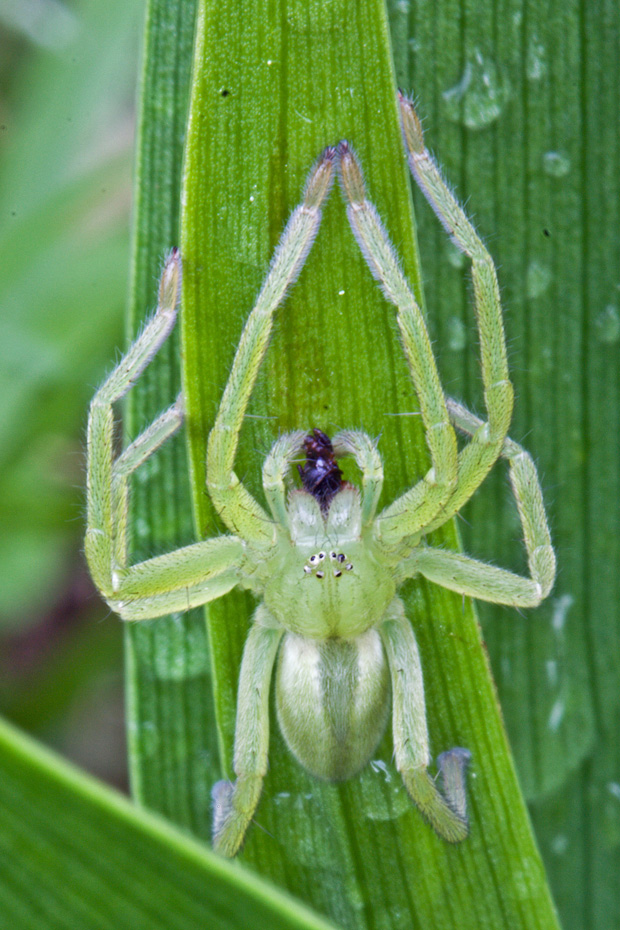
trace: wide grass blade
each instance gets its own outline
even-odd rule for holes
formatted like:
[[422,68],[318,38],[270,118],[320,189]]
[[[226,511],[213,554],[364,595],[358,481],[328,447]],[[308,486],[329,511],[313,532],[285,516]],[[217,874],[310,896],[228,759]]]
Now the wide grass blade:
[[144,927],[150,930],[233,930],[240,927],[258,930],[329,930],[329,924],[254,876],[227,863],[161,819],[138,809],[120,795],[81,773],[0,720],[0,924],[11,930],[131,930]]
[[[401,254],[405,269],[418,291],[419,276],[406,169],[401,145],[385,9],[380,2],[288,2],[279,7],[256,1],[229,5],[204,1],[200,7],[185,172],[182,250],[185,263],[183,345],[194,502],[200,536],[221,530],[204,492],[205,444],[241,330],[290,211],[299,200],[306,173],[320,150],[346,136],[361,157],[370,191]],[[510,758],[472,608],[440,589],[413,583],[406,591],[408,606],[421,646],[434,751],[461,744],[473,750],[471,839],[453,848],[431,834],[409,802],[391,762],[391,741],[386,737],[376,760],[361,776],[340,786],[319,784],[294,764],[275,728],[271,738],[270,769],[263,798],[242,856],[258,869],[348,927],[556,927],[555,917]],[[424,440],[416,416],[416,403],[394,330],[392,309],[383,301],[355,245],[337,191],[328,205],[320,235],[299,281],[278,316],[275,335],[242,434],[237,470],[253,493],[260,495],[260,465],[275,436],[286,429],[360,427],[380,437],[387,475],[385,501],[406,489],[427,467]],[[230,775],[238,667],[252,606],[248,598],[234,594],[209,609],[218,726],[225,774]],[[456,546],[454,529],[449,527],[434,541]],[[504,622],[523,623],[509,614]]]
[[[483,4],[457,0],[405,4],[390,0],[398,81],[418,94],[431,142],[462,197],[468,199],[479,228],[499,265],[516,396],[513,436],[527,445],[537,459],[550,512],[559,570],[556,587],[548,601],[522,621],[508,622],[506,610],[481,604],[480,612],[508,731],[561,917],[566,928],[620,928],[620,756],[619,752],[620,578],[620,301],[618,292],[620,260],[620,7],[610,0],[593,7],[573,0],[536,4],[521,0]],[[466,275],[429,212],[419,207],[419,230],[428,308],[449,391],[475,404],[479,387]],[[463,535],[467,549],[504,565],[522,566],[518,525],[501,470],[466,511]]]

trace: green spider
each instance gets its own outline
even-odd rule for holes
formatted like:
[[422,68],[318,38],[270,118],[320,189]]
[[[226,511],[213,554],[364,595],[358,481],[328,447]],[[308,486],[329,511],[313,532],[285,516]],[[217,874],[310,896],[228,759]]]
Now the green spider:
[[[354,775],[369,761],[384,731],[391,698],[395,760],[409,795],[436,832],[452,843],[467,837],[465,774],[469,753],[456,747],[438,757],[443,793],[428,772],[430,757],[421,663],[414,633],[397,592],[403,581],[418,575],[460,594],[517,607],[536,607],[554,586],[555,563],[538,476],[530,455],[507,436],[513,408],[498,287],[493,262],[426,149],[419,120],[409,99],[399,96],[404,138],[412,174],[456,246],[471,259],[487,418],[486,423],[443,393],[423,316],[377,212],[367,198],[361,169],[347,142],[326,150],[310,173],[302,203],[292,212],[255,305],[246,323],[208,443],[206,484],[215,508],[232,534],[202,541],[132,566],[128,560],[128,485],[131,474],[183,424],[183,406],[180,398],[115,459],[113,405],[128,391],[171,332],[176,317],[181,275],[179,252],[170,254],[162,273],[157,311],[91,402],[88,436],[88,520],[86,552],[93,579],[111,608],[127,621],[147,620],[208,603],[238,586],[254,593],[259,601],[244,649],[239,682],[234,760],[235,783],[218,782],[214,789],[214,847],[226,857],[237,854],[258,804],[268,763],[270,685],[276,663],[276,704],[280,726],[290,749],[304,767],[317,777],[336,781]],[[382,485],[382,463],[374,442],[362,432],[342,431],[331,440],[318,429],[281,435],[263,462],[263,485],[269,513],[249,493],[233,471],[239,434],[259,369],[268,347],[274,313],[302,268],[316,234],[337,166],[351,227],[370,270],[398,311],[397,321],[426,432],[432,467],[412,488],[377,514]],[[472,496],[500,456],[508,460],[528,558],[529,579],[426,543],[427,535],[453,517]],[[361,490],[342,480],[336,458],[352,456],[361,473]],[[301,488],[289,490],[293,462],[305,453]],[[455,428],[471,438],[459,452]]]

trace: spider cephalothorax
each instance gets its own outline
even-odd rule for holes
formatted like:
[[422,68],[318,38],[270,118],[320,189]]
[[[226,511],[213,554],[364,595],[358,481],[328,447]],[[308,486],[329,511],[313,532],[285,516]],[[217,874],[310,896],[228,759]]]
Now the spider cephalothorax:
[[[368,762],[382,734],[391,704],[395,761],[411,798],[441,837],[456,843],[467,835],[465,776],[468,751],[457,747],[438,756],[444,793],[429,774],[430,756],[421,665],[414,632],[397,592],[401,583],[417,575],[462,594],[512,606],[535,606],[550,592],[556,565],[535,465],[527,453],[507,436],[513,404],[494,263],[425,148],[419,121],[409,100],[399,97],[405,143],[413,175],[458,248],[471,259],[487,422],[443,394],[423,316],[376,210],[367,197],[360,166],[347,143],[325,150],[309,176],[302,204],[293,211],[242,337],[208,443],[206,488],[229,533],[132,566],[128,560],[128,482],[133,471],[179,428],[184,418],[181,398],[116,458],[114,454],[112,405],[126,393],[168,336],[175,322],[180,282],[180,257],[176,251],[169,256],[162,275],[157,312],[93,399],[89,413],[87,558],[94,580],[111,607],[129,622],[153,618],[207,603],[238,586],[252,591],[259,601],[244,649],[239,681],[233,781],[214,786],[214,846],[226,856],[237,854],[257,806],[268,762],[269,694],[275,666],[276,706],[281,729],[292,752],[311,773],[326,779],[348,778]],[[233,470],[240,429],[270,335],[274,313],[300,271],[317,231],[337,163],[351,227],[369,268],[397,310],[397,322],[425,428],[431,466],[427,473],[395,501],[377,513],[383,480],[382,463],[374,442],[362,432],[342,431],[331,439],[317,428],[283,435],[275,443],[263,464],[263,485],[268,511],[250,495]],[[522,524],[530,577],[522,577],[455,552],[428,546],[426,535],[453,517],[474,493],[499,457],[506,458]],[[344,481],[337,459],[352,456],[361,476],[360,488]],[[292,487],[292,467],[305,452],[301,488]],[[471,438],[459,452],[454,429]]]

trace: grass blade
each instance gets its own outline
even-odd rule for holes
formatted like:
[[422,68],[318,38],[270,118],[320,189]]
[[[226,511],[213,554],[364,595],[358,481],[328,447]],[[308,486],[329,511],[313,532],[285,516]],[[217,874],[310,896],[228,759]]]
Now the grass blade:
[[[360,6],[340,0],[331,4],[288,2],[277,16],[270,3],[201,4],[187,151],[182,244],[185,262],[184,349],[194,500],[200,535],[220,530],[203,491],[205,442],[239,335],[287,216],[299,198],[305,174],[321,148],[345,136],[354,144],[366,169],[368,184],[415,286],[419,280],[409,192],[400,140],[385,10],[380,2]],[[277,731],[271,735],[271,769],[255,826],[249,836],[243,858],[346,927],[474,926],[555,927],[554,913],[509,756],[476,623],[469,606],[439,589],[411,584],[407,598],[423,654],[432,739],[436,750],[458,743],[474,750],[472,838],[459,848],[449,848],[430,833],[407,802],[392,765],[389,738],[380,749],[380,764],[340,787],[318,784],[290,760]],[[387,472],[386,501],[405,489],[425,466],[424,444],[416,418],[392,415],[415,412],[415,402],[387,309],[353,243],[336,193],[327,209],[320,235],[301,278],[280,313],[274,339],[242,433],[238,470],[251,490],[259,496],[261,459],[279,432],[293,428],[359,426],[380,438]],[[237,594],[210,607],[210,636],[213,653],[217,717],[226,774],[230,769],[238,665],[252,605]],[[449,527],[439,541],[455,545],[454,529]]]
[[231,866],[160,818],[139,810],[123,797],[81,773],[0,720],[0,909],[3,925],[14,930],[31,930],[34,926],[51,930],[128,930],[143,926],[153,930],[193,930],[198,927],[231,930],[236,927],[282,930],[330,930],[327,923],[244,870]]

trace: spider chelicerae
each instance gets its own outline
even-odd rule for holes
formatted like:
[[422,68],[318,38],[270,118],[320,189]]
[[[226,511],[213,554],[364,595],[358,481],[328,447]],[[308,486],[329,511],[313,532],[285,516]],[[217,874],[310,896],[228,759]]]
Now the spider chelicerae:
[[[207,488],[214,506],[230,532],[133,565],[128,560],[128,487],[131,474],[184,422],[181,397],[119,455],[115,457],[113,404],[124,396],[169,335],[175,323],[181,280],[180,255],[174,250],[164,264],[157,311],[91,402],[88,435],[88,519],[86,553],[93,578],[111,608],[127,621],[147,620],[208,603],[238,586],[250,590],[259,600],[245,646],[239,680],[233,782],[218,782],[214,789],[214,847],[227,857],[237,854],[257,806],[268,762],[269,695],[274,669],[278,720],[289,748],[305,768],[322,779],[350,778],[369,761],[383,733],[391,704],[395,760],[409,795],[439,835],[454,843],[467,836],[465,774],[469,753],[460,747],[446,751],[437,760],[443,792],[429,773],[430,756],[421,665],[414,632],[396,591],[404,581],[418,575],[463,595],[517,607],[535,607],[553,588],[555,563],[539,481],[531,456],[507,436],[513,408],[498,287],[493,262],[425,147],[420,123],[410,100],[398,96],[404,137],[412,174],[455,244],[471,261],[487,420],[483,421],[443,393],[423,316],[376,210],[367,197],[360,165],[347,142],[326,150],[310,172],[301,204],[294,210],[281,237],[257,301],[245,325],[207,447]],[[280,436],[263,464],[263,484],[268,512],[249,493],[233,471],[240,430],[261,363],[268,348],[275,310],[300,272],[316,234],[337,168],[350,224],[370,270],[397,311],[397,322],[425,428],[432,467],[414,486],[377,513],[384,472],[375,443],[362,432],[345,430],[330,438],[316,427]],[[499,457],[506,458],[522,525],[530,577],[523,577],[455,552],[429,546],[425,538],[464,507]],[[351,455],[361,474],[361,488],[343,481],[337,460]],[[300,488],[291,488],[292,465],[304,454]],[[455,429],[471,438],[459,452]]]

